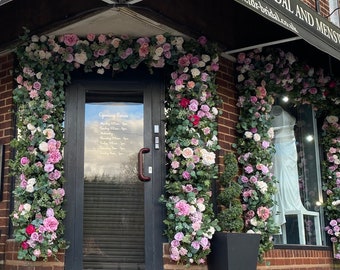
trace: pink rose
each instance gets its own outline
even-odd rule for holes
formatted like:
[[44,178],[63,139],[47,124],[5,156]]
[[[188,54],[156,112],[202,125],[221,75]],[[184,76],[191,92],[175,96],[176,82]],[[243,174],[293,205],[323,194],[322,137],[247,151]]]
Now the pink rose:
[[204,36],[202,36],[198,38],[199,45],[200,43],[202,46],[206,45],[207,41],[207,38]]
[[26,157],[22,157],[20,161],[21,165],[23,165],[24,166],[29,164],[30,160]]
[[87,39],[92,42],[92,40],[93,42],[95,38],[95,34],[91,33],[89,34],[87,34]]
[[59,223],[57,219],[55,217],[51,216],[44,219],[43,224],[46,230],[46,231],[51,232],[53,232],[57,230]]
[[193,150],[189,147],[185,148],[182,150],[182,153],[183,157],[187,159],[188,158],[192,158],[193,154],[194,154]]
[[78,39],[77,35],[73,34],[66,34],[63,36],[63,40],[65,44],[66,45],[71,47],[73,46],[77,43]]
[[181,216],[185,216],[189,215],[190,211],[190,207],[185,200],[181,200],[175,204],[175,208],[178,210],[177,215]]
[[257,210],[257,215],[264,221],[268,219],[270,215],[270,210],[266,207],[261,206],[261,208],[260,206]]
[[54,169],[54,165],[52,164],[45,164],[44,169],[45,172],[52,172]]

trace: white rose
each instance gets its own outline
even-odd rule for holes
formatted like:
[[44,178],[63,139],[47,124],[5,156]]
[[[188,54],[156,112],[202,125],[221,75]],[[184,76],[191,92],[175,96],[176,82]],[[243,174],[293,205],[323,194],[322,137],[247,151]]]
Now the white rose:
[[23,209],[27,212],[29,212],[31,209],[31,205],[27,203],[23,205]]
[[244,134],[246,138],[252,138],[253,135],[252,132],[248,131],[247,130]]
[[291,53],[288,52],[286,55],[286,59],[287,59],[290,65],[294,63],[296,61],[295,56]]
[[60,45],[56,44],[55,44],[53,48],[53,52],[58,52],[60,49]]
[[158,47],[155,51],[155,53],[157,56],[161,56],[163,52],[163,48],[162,47]]
[[42,50],[39,50],[38,53],[40,59],[45,59],[46,57],[46,52]]
[[182,153],[183,157],[187,159],[188,158],[192,158],[193,156],[193,150],[191,148],[187,147],[186,149],[185,147],[182,151]]
[[47,59],[51,58],[52,55],[51,52],[46,52],[45,57]]
[[42,77],[42,72],[40,72],[36,73],[37,80],[38,78],[40,80]]
[[270,127],[267,133],[268,135],[272,140],[274,137],[274,129],[272,126],[271,129]]
[[103,68],[99,68],[97,71],[98,74],[104,74],[104,69]]
[[39,145],[39,150],[43,152],[48,152],[48,144],[45,142],[41,142]]
[[202,203],[198,203],[197,206],[200,212],[204,212],[206,208],[204,204]]
[[208,150],[203,149],[201,150],[202,158],[202,163],[205,165],[209,166],[215,163],[215,159],[216,157],[215,153],[211,152],[206,151]]
[[41,42],[45,42],[47,39],[48,38],[44,35],[42,35],[41,37],[40,35],[40,40]]
[[326,119],[328,123],[333,124],[337,123],[339,119],[337,116],[331,115],[332,116],[327,116]]
[[34,178],[30,178],[29,180],[28,178],[27,185],[32,185],[32,186],[36,183],[36,179]]
[[202,60],[205,62],[211,61],[209,60],[211,59],[209,55],[205,54],[202,55]]
[[206,66],[204,65],[206,65],[204,61],[199,61],[197,64],[197,66],[201,68],[204,67]]
[[207,231],[207,233],[203,233],[203,236],[208,238],[211,239],[215,232],[215,228],[214,227],[210,227]]
[[27,185],[26,187],[26,191],[30,193],[32,193],[34,190],[34,186],[32,185]]
[[196,213],[197,212],[196,208],[192,205],[191,204],[189,212],[192,214]]
[[211,110],[214,115],[218,115],[218,109],[215,107],[214,106]]
[[39,37],[37,35],[33,35],[31,38],[31,41],[34,42],[38,42],[39,41]]
[[334,159],[334,164],[339,165],[340,165],[340,159],[335,155],[333,155],[337,158]]
[[29,129],[31,132],[36,130],[35,126],[29,123],[30,124],[27,124],[28,131]]
[[258,225],[257,219],[255,217],[251,219],[250,222],[251,225],[256,226]]
[[176,45],[181,46],[182,45],[184,41],[183,37],[177,37],[175,38],[176,42]]
[[105,58],[103,61],[102,66],[105,67],[109,65],[110,61],[110,59],[109,58]]
[[53,129],[49,128],[48,128],[44,130],[43,133],[46,137],[48,139],[53,139],[55,137],[55,133]]
[[199,74],[200,76],[200,72],[197,68],[193,68],[192,70],[191,68],[191,73],[193,77],[194,78],[198,76]]
[[267,192],[268,188],[268,186],[265,182],[261,181],[258,181],[255,183],[258,188],[262,194],[265,194]]
[[237,80],[238,82],[242,82],[245,78],[243,74],[239,74],[241,75],[238,75]]
[[257,133],[255,133],[253,137],[255,139],[253,140],[257,142],[261,140],[261,136]]
[[332,204],[334,206],[336,206],[340,204],[340,200],[335,200],[337,201],[333,201]]
[[84,64],[88,58],[87,59],[86,51],[85,53],[82,49],[81,53],[76,53],[75,56],[75,61],[80,64]]

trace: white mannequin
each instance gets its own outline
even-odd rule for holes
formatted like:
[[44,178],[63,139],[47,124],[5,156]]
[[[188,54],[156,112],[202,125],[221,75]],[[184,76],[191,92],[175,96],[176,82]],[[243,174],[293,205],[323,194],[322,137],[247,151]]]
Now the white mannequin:
[[279,182],[277,185],[278,191],[275,199],[278,205],[273,209],[275,218],[277,225],[286,224],[285,211],[290,210],[306,210],[301,201],[299,189],[299,181],[297,161],[297,156],[296,143],[294,131],[294,127],[296,122],[295,118],[276,104],[272,109],[271,114],[274,118],[272,121],[272,125],[275,131],[274,142],[276,152],[273,159],[273,174]]

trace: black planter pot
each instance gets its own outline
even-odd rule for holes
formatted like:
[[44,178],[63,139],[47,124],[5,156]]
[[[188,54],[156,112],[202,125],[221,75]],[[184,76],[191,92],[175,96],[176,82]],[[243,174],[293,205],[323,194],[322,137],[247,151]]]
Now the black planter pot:
[[211,244],[211,252],[208,257],[208,270],[256,270],[260,240],[261,236],[258,234],[236,233],[230,233],[216,232],[213,237]]

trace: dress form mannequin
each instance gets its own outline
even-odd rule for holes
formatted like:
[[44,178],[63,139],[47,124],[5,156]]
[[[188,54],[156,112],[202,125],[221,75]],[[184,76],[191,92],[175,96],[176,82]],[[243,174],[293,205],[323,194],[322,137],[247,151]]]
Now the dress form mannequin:
[[294,127],[296,122],[296,119],[276,104],[272,109],[271,114],[274,118],[272,121],[272,125],[275,131],[274,142],[276,152],[273,159],[273,174],[279,182],[277,185],[278,191],[276,197],[277,205],[274,210],[274,217],[277,225],[286,224],[285,211],[290,210],[299,210],[303,211],[306,210],[301,201],[299,189],[299,182],[296,143],[294,131]]

